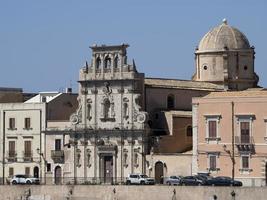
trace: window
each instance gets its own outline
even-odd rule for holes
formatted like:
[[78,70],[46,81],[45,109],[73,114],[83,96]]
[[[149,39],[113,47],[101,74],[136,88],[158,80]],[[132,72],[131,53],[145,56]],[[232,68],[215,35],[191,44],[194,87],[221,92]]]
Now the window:
[[9,177],[13,177],[14,175],[14,168],[13,167],[9,167]]
[[208,137],[211,138],[216,138],[217,136],[217,122],[214,120],[210,120],[208,123],[208,130],[209,134]]
[[101,65],[101,59],[98,57],[96,61],[96,69],[99,69]]
[[9,118],[9,129],[14,130],[15,128],[15,118]]
[[206,120],[206,139],[207,143],[218,143],[221,139],[219,133],[219,127],[221,116],[222,115],[207,115],[205,116]]
[[55,149],[56,151],[60,151],[61,149],[61,139],[56,139],[55,142]]
[[139,163],[138,154],[136,152],[134,155],[134,166],[137,167],[138,167]]
[[248,68],[247,66],[244,66],[244,67],[245,72]]
[[246,143],[246,144],[250,143],[250,122],[248,122],[242,121],[244,122],[240,122],[240,135],[241,143]]
[[174,102],[175,104],[174,100],[174,96],[175,95],[172,94],[168,95],[167,100],[167,109],[174,109],[174,105],[175,107]]
[[203,68],[205,70],[207,70],[207,65],[204,65]]
[[30,175],[30,167],[25,167],[25,175],[28,176]]
[[8,155],[10,158],[14,158],[16,154],[15,149],[15,141],[9,141],[9,151]]
[[187,137],[192,137],[192,126],[187,126],[186,133]]
[[210,158],[209,162],[210,160],[210,167],[209,165],[210,170],[216,170],[216,155],[210,155],[209,160]]
[[249,156],[248,155],[244,155],[241,157],[242,159],[241,163],[242,161],[242,169],[249,169]]
[[47,163],[46,169],[47,167],[47,172],[51,172],[51,163]]
[[114,60],[114,68],[117,68],[119,65],[119,60],[117,55]]
[[218,166],[217,159],[219,155],[220,154],[216,152],[214,153],[209,153],[208,156],[208,170],[211,171],[217,171],[219,170]]
[[31,127],[31,122],[30,118],[25,118],[24,121],[24,128],[26,129],[30,129]]
[[26,161],[30,161],[32,156],[32,149],[31,146],[32,148],[31,141],[24,141],[24,160]]
[[128,105],[127,103],[123,103],[123,116],[126,120],[129,116],[129,112]]
[[107,58],[106,56],[104,66],[106,68],[110,68],[111,64],[111,60],[108,56]]

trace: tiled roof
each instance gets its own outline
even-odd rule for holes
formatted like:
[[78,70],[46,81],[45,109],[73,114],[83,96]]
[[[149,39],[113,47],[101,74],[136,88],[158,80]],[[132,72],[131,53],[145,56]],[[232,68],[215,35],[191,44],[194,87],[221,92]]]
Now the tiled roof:
[[223,97],[267,97],[267,90],[263,88],[253,88],[242,91],[236,91],[218,92],[212,92],[207,95],[204,97],[202,98],[206,98]]
[[145,78],[145,85],[149,87],[164,88],[186,89],[197,90],[217,91],[221,91],[223,90],[223,86],[222,86],[207,82],[194,81],[186,80],[166,79],[156,78]]

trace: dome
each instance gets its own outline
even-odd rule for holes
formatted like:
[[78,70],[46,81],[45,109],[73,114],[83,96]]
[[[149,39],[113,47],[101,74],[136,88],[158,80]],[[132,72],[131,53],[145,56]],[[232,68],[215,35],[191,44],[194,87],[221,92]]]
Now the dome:
[[207,33],[201,40],[199,44],[198,50],[200,51],[213,50],[221,50],[225,48],[226,47],[229,49],[249,49],[250,47],[249,41],[243,33],[237,29],[233,27],[228,25],[226,20],[224,19],[222,24],[214,28]]

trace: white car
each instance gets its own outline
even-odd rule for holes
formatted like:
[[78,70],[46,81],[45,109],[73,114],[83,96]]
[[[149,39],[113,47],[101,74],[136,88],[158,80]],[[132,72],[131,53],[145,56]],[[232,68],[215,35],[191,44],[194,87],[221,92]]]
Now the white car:
[[17,174],[19,175],[14,175],[10,182],[12,182],[10,183],[14,185],[17,184],[39,184],[40,182],[39,178],[37,178],[21,174]]
[[129,174],[127,178],[126,179],[126,184],[128,185],[132,184],[145,185],[153,185],[155,184],[155,180],[153,178],[149,178],[147,175],[143,174]]

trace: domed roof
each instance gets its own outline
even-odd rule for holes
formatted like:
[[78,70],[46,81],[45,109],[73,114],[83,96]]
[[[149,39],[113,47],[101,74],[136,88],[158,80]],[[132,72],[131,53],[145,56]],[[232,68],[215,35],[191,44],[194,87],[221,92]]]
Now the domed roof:
[[205,35],[201,40],[199,44],[198,50],[200,51],[213,50],[221,50],[225,48],[226,47],[229,49],[249,49],[250,47],[249,41],[243,33],[237,29],[233,27],[228,25],[226,20],[224,19],[222,24],[214,28],[207,33]]

